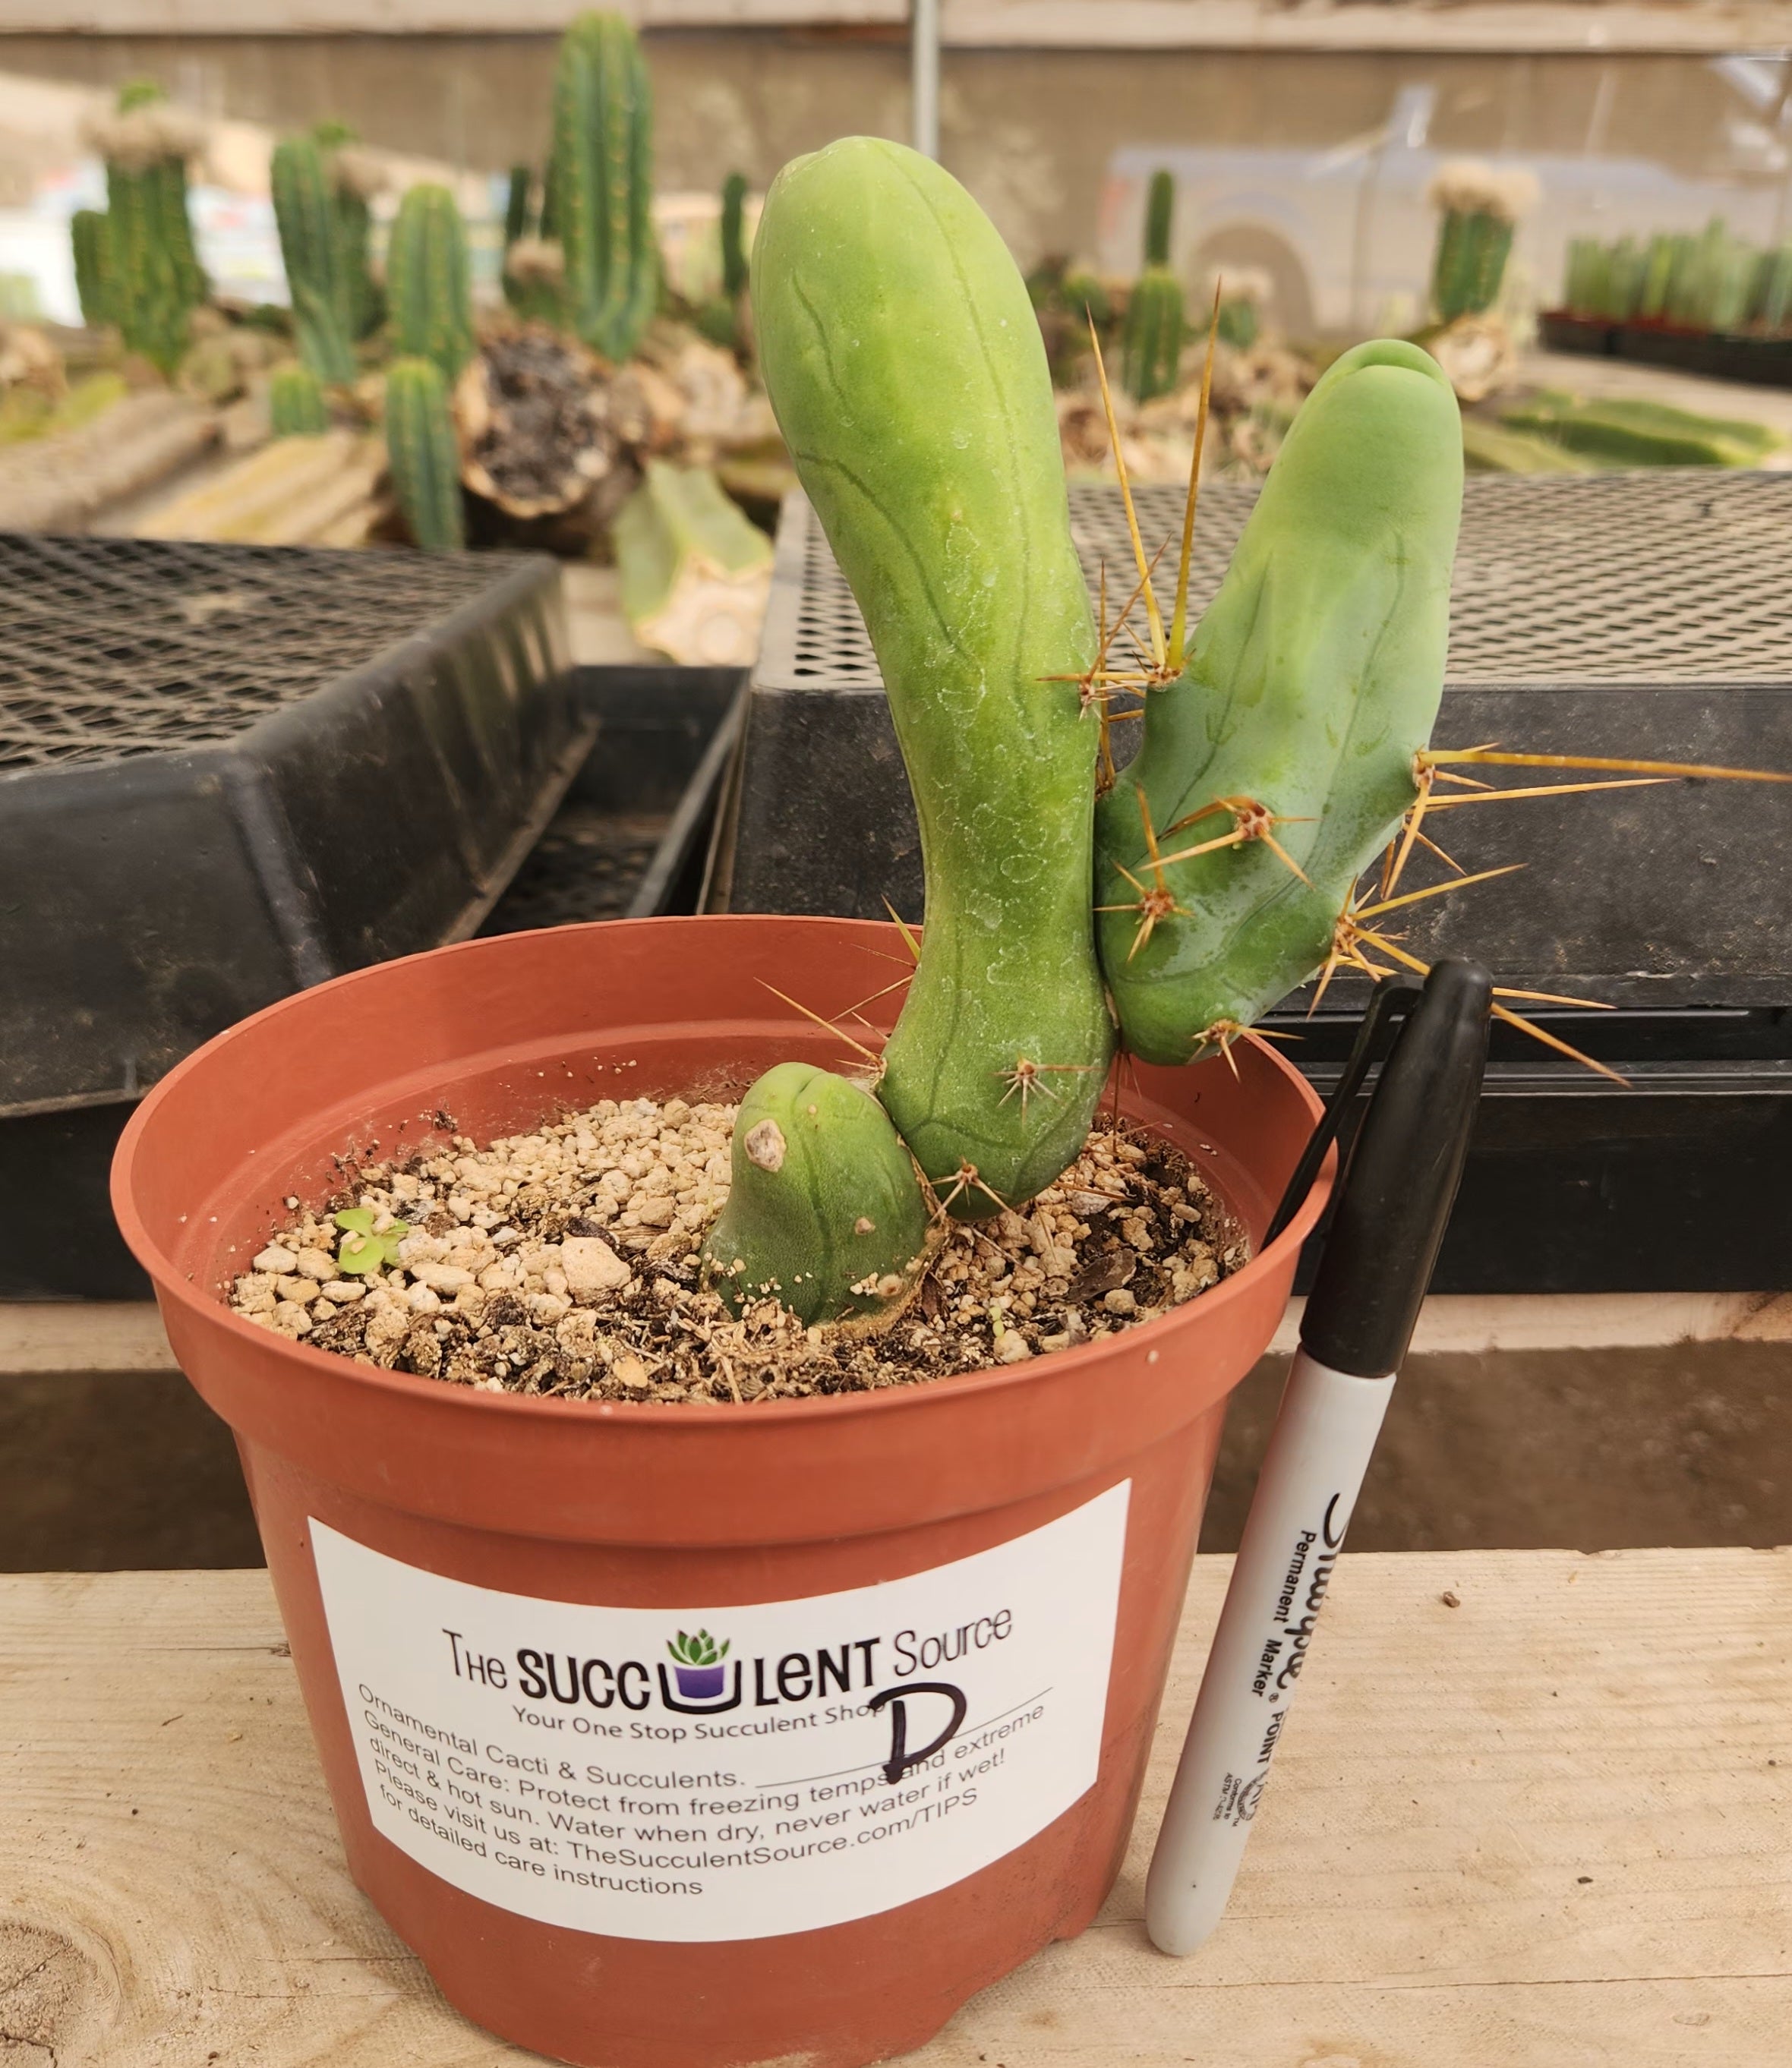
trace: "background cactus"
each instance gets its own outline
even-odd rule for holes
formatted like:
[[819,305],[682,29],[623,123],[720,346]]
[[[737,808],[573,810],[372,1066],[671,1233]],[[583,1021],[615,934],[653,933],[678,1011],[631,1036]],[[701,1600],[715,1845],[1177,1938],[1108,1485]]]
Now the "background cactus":
[[387,373],[385,401],[385,431],[394,492],[412,538],[419,547],[433,551],[459,550],[465,543],[463,507],[459,475],[459,456],[446,383],[440,368],[429,358],[414,357],[397,360]]
[[332,189],[338,251],[345,307],[351,335],[356,341],[367,337],[385,320],[385,299],[372,269],[372,198],[385,183],[384,174],[369,155],[356,147],[352,132],[340,124],[316,124],[312,135],[324,152]]
[[292,302],[295,335],[304,364],[327,385],[347,385],[356,378],[354,294],[344,255],[335,188],[327,153],[313,135],[284,139],[274,150],[271,168],[272,193],[284,267]]
[[[126,345],[170,375],[189,348],[191,312],[206,299],[209,287],[194,247],[187,209],[187,165],[203,140],[198,125],[169,106],[159,88],[144,81],[122,89],[115,114],[92,126],[89,139],[105,160],[108,204],[103,231],[71,230],[71,237],[87,242],[89,279],[108,320],[119,325]],[[82,255],[77,242],[77,282]]]
[[551,185],[552,233],[563,249],[568,315],[576,332],[593,349],[617,364],[631,357],[657,305],[660,270],[651,220],[652,114],[648,75],[633,31],[621,16],[588,12],[576,17],[562,40],[556,68]]
[[521,239],[535,234],[536,222],[533,197],[534,180],[531,168],[519,163],[511,169],[507,185],[503,235],[505,252]]
[[453,196],[446,187],[425,184],[413,186],[405,193],[390,236],[386,267],[386,290],[395,348],[401,355],[430,359],[451,386],[474,349],[466,233]]
[[76,286],[83,323],[98,328],[112,321],[112,264],[109,244],[109,224],[103,210],[77,210],[71,218],[71,236]]
[[276,368],[269,379],[269,402],[271,430],[275,438],[322,435],[330,429],[331,417],[323,389],[316,375],[307,367],[295,364]]
[[743,301],[748,276],[748,252],[744,222],[747,181],[737,172],[730,173],[723,183],[719,220],[721,291],[718,297],[694,311],[696,327],[712,341],[739,352],[744,344]]
[[1166,169],[1153,174],[1148,196],[1144,244],[1145,268],[1133,287],[1127,307],[1123,342],[1123,376],[1130,393],[1141,404],[1174,389],[1177,383],[1186,323],[1183,285],[1169,267],[1175,182]]
[[1438,321],[1447,325],[1465,315],[1485,314],[1498,299],[1518,218],[1535,202],[1537,185],[1530,174],[1519,171],[1497,172],[1476,161],[1455,161],[1441,167],[1432,183],[1429,198],[1441,214],[1431,279],[1431,299]]

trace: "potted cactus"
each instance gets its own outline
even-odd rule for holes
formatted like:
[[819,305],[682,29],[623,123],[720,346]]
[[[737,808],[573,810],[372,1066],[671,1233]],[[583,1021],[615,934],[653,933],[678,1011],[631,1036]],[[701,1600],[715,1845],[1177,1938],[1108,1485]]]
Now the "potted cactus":
[[[926,928],[753,916],[651,921],[498,937],[360,972],[283,1002],[213,1041],[153,1091],[120,1144],[114,1200],[190,1378],[235,1428],[352,1873],[459,2007],[514,2042],[596,2068],[697,2068],[724,2058],[847,2068],[921,2044],[973,1992],[1095,1916],[1122,1858],[1228,1393],[1269,1341],[1323,1189],[1254,1255],[1318,1108],[1252,1022],[1313,971],[1402,961],[1387,914],[1455,761],[1426,746],[1440,689],[1462,458],[1456,401],[1433,361],[1403,342],[1362,346],[1330,368],[1292,429],[1217,598],[1192,625],[1180,575],[1165,612],[1148,580],[1093,607],[1072,547],[1046,357],[1020,273],[975,203],[939,167],[894,145],[855,138],[787,166],[768,197],[752,256],[753,320],[781,425],[875,641],[924,831]],[[929,1273],[936,1252],[1027,1240],[1049,1285],[1059,1231],[1132,1196],[1096,1191],[1031,1211],[1082,1154],[1106,1084],[1136,1170],[1172,1148],[1227,1201],[1237,1228],[1229,1273],[1175,1286],[1147,1319],[1124,1280],[1154,1238],[1128,1210],[1099,1333],[1054,1334],[992,1295],[986,1317]],[[644,1095],[682,1130],[735,1100],[726,1205],[685,1268],[678,1247],[704,1173],[641,1192],[630,1264],[573,1211],[536,1288],[507,1249],[477,1281],[453,1244],[501,1250],[592,1113],[637,1142]],[[930,1338],[947,1301],[988,1349],[943,1377],[891,1366]],[[397,1154],[405,1214],[324,1197]],[[668,1389],[600,1338],[627,1325],[698,1382]],[[768,1343],[830,1374],[806,1391],[760,1383]],[[1142,750],[1118,773],[1113,702],[1143,692]],[[454,1361],[475,1309],[497,1330],[490,1373]],[[511,1131],[515,1174],[481,1178],[480,1146]],[[792,992],[857,1011],[792,1016]],[[1358,871],[1380,851],[1383,887],[1359,894]],[[270,1242],[307,1200],[303,1236]],[[393,1267],[417,1274],[398,1312]]]

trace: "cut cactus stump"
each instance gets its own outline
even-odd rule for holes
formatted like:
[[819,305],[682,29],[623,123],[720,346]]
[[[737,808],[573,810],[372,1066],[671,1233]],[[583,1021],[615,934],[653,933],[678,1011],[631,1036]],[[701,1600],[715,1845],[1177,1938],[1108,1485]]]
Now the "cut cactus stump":
[[770,586],[772,560],[772,543],[727,496],[713,471],[650,460],[643,483],[615,520],[614,539],[625,612],[637,639],[682,665],[745,666],[755,658]]

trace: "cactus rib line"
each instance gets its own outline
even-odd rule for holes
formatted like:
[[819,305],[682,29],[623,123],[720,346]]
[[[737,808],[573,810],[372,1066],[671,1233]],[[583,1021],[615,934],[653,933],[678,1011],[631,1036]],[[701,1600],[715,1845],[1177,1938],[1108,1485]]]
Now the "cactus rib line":
[[[984,364],[983,369],[1009,437],[1003,449],[1009,491],[1018,502],[1023,491],[1015,469],[1014,455],[1024,440],[1023,429],[1016,421],[1013,400],[998,370],[996,359],[984,330],[979,296],[964,266],[963,254],[936,201],[908,166],[898,161],[897,169],[937,226],[947,260],[961,291],[963,304],[975,331]],[[1031,570],[1024,556],[1017,570],[1021,609],[1016,613],[1008,663],[1010,676],[1019,674],[1021,629],[1031,620],[1032,605]]]
[[874,499],[865,482],[837,458],[800,448],[792,448],[792,457],[848,482],[863,500],[865,507],[898,547],[910,564],[931,613],[947,644],[957,645],[939,601],[931,590],[925,567],[912,544],[890,521]]

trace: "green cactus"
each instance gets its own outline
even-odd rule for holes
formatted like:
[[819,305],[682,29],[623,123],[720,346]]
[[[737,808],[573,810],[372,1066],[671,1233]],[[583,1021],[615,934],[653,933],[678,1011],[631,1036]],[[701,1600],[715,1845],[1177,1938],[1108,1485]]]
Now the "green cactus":
[[912,1159],[886,1111],[863,1087],[813,1065],[789,1061],[776,1066],[758,1079],[741,1102],[734,1130],[730,1199],[703,1245],[705,1276],[734,1310],[772,1297],[810,1324],[886,1313],[914,1291],[927,1248],[928,1210]]
[[1441,694],[1463,462],[1460,415],[1447,379],[1430,355],[1403,341],[1376,341],[1353,348],[1327,370],[1293,423],[1178,678],[1149,698],[1142,750],[1097,812],[1101,958],[1126,1048],[1149,1062],[1186,1062],[1256,1019],[1326,960],[1350,886],[1416,798],[1413,755],[1427,744]]
[[159,87],[138,81],[121,90],[115,116],[98,127],[96,138],[106,161],[108,204],[104,233],[79,232],[91,241],[89,261],[103,251],[96,281],[108,320],[117,323],[127,346],[170,375],[189,348],[191,312],[206,299],[209,287],[196,254],[187,209],[187,162],[199,140],[191,123],[169,107]]
[[658,303],[660,268],[651,220],[652,113],[647,71],[633,28],[619,15],[586,12],[575,18],[560,43],[554,81],[554,136],[551,172],[553,232],[564,250],[568,301],[572,324],[584,342],[613,362],[631,357]]
[[[1100,664],[1087,593],[1072,547],[1049,381],[1025,286],[988,222],[948,174],[902,146],[859,137],[788,165],[768,196],[752,260],[753,309],[767,387],[792,457],[871,633],[915,797],[927,881],[927,923],[906,1002],[885,1051],[877,1094],[901,1138],[818,1123],[838,1108],[865,1123],[849,1085],[818,1097],[820,1073],[786,1065],[755,1088],[736,1136],[735,1185],[707,1258],[737,1288],[800,1289],[801,1315],[886,1314],[917,1277],[924,1247],[918,1223],[857,1231],[893,1241],[874,1272],[845,1240],[850,1190],[878,1174],[913,1216],[898,1156],[904,1143],[944,1207],[967,1218],[1024,1203],[1081,1151],[1114,1045],[1103,975],[1129,1048],[1150,1060],[1185,1061],[1255,1018],[1325,961],[1357,873],[1417,796],[1415,764],[1440,698],[1463,448],[1456,400],[1435,360],[1401,342],[1359,347],[1328,372],[1297,419],[1183,666],[1179,612],[1160,657],[1140,760],[1097,810]],[[745,1143],[763,1114],[784,1121],[796,1108],[817,1123],[804,1142],[796,1191],[772,1193]],[[1195,858],[1152,844],[1191,813],[1178,845],[1212,844]]]
[[354,293],[344,258],[328,155],[312,135],[285,139],[274,150],[271,168],[272,194],[284,267],[291,297],[297,341],[303,361],[325,385],[348,385],[356,378]]
[[1149,191],[1144,242],[1145,268],[1133,287],[1127,307],[1122,348],[1122,373],[1126,388],[1136,401],[1143,403],[1173,389],[1177,384],[1186,321],[1183,285],[1169,268],[1175,184],[1169,172],[1160,170],[1152,177]]
[[744,210],[748,182],[739,171],[729,173],[723,186],[719,227],[723,295],[732,303],[746,290],[749,276],[749,254],[745,234]]
[[1513,223],[1486,210],[1445,210],[1440,221],[1432,269],[1432,297],[1437,319],[1446,324],[1466,315],[1485,313],[1497,299],[1514,234]]
[[1261,315],[1256,299],[1247,295],[1221,299],[1217,311],[1217,335],[1220,340],[1236,351],[1248,352],[1256,343],[1261,331]]
[[1503,412],[1501,421],[1515,430],[1543,437],[1611,466],[1754,466],[1783,442],[1777,434],[1755,421],[1716,418],[1648,400],[1613,398],[1582,402],[1568,395],[1546,390],[1522,406]]
[[330,429],[331,417],[321,385],[313,372],[301,364],[277,368],[269,380],[269,404],[271,429],[275,438],[322,435]]
[[112,266],[108,219],[103,211],[85,209],[75,211],[71,218],[71,235],[75,281],[83,323],[96,328],[112,322]]
[[1102,282],[1094,274],[1084,270],[1071,270],[1065,273],[1061,291],[1064,303],[1077,318],[1093,322],[1098,331],[1105,333],[1113,322],[1114,311],[1112,299]]
[[1170,261],[1175,193],[1174,177],[1165,169],[1155,172],[1149,184],[1143,242],[1143,259],[1146,268],[1167,267]]
[[1094,658],[1093,613],[1071,538],[1055,410],[1042,343],[1020,275],[993,227],[959,184],[931,161],[894,144],[853,137],[785,166],[768,197],[751,257],[755,328],[766,384],[792,458],[865,617],[915,794],[927,883],[927,926],[919,965],[886,1055],[879,1095],[923,1170],[955,1214],[973,1218],[1030,1196],[1079,1153],[1104,1077],[1112,1039],[1094,955],[1089,899],[1093,783],[1098,727],[1085,719],[1074,679]]
[[519,164],[511,167],[507,185],[503,238],[505,250],[521,239],[536,234],[533,205],[533,173],[528,165]]
[[1759,292],[1757,313],[1763,328],[1771,335],[1781,335],[1787,328],[1789,316],[1792,316],[1792,243],[1782,243],[1766,254]]
[[459,457],[446,385],[440,368],[429,358],[411,357],[396,360],[388,372],[385,385],[385,431],[393,483],[401,513],[415,543],[428,551],[458,551],[465,543],[463,507],[459,477]]
[[1153,268],[1142,274],[1133,287],[1127,307],[1122,344],[1122,371],[1125,385],[1135,401],[1143,403],[1174,389],[1177,384],[1186,319],[1181,283],[1165,268]]
[[405,193],[390,235],[386,268],[386,287],[395,347],[401,355],[431,359],[450,386],[473,353],[474,345],[466,233],[453,196],[446,187],[426,184],[413,186]]

